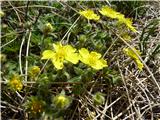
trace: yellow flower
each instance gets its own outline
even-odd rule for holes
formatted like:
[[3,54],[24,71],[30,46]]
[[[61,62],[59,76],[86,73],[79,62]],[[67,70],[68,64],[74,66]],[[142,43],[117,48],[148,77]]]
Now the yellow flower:
[[77,64],[79,60],[78,53],[74,53],[76,52],[76,49],[69,45],[62,46],[62,44],[60,43],[56,44],[53,44],[54,50],[45,50],[42,54],[42,59],[51,59],[52,62],[57,69],[62,69],[64,65],[63,64],[65,60],[66,60],[74,64]]
[[80,14],[81,15],[85,17],[89,20],[99,20],[100,18],[100,16],[96,15],[98,14],[95,14],[93,10],[88,9],[88,10],[81,11],[79,12]]
[[105,60],[101,58],[101,54],[97,53],[98,52],[93,52],[89,53],[89,51],[87,49],[83,48],[82,47],[79,51],[80,57],[80,61],[88,65],[97,70],[104,68],[102,67],[107,67],[107,61],[105,61]]
[[113,19],[121,17],[124,17],[124,15],[118,12],[117,12],[111,8],[107,6],[104,6],[100,9],[102,10],[99,10],[100,13],[105,16],[109,17]]
[[137,31],[132,25],[133,22],[132,21],[130,18],[119,17],[119,21],[120,23],[124,23],[128,28],[134,32],[138,32]]
[[14,75],[12,79],[8,81],[8,86],[9,84],[10,88],[16,91],[21,91],[23,87],[22,81],[20,80],[20,76],[16,75]]
[[124,18],[126,17],[122,14],[118,12],[117,12],[111,8],[107,6],[104,6],[100,9],[102,10],[99,10],[100,13],[105,16],[109,17],[113,19],[118,19],[118,20],[120,23],[124,23],[128,28],[134,32],[136,32],[136,30],[132,25],[132,20],[129,18]]
[[[138,56],[134,53],[132,49],[128,48],[124,48],[123,50],[125,54],[133,59],[137,65],[137,66],[141,71],[143,67],[144,67],[142,62],[139,60]],[[134,48],[133,48],[135,52],[136,50],[136,52],[139,56],[141,54],[139,50],[137,50]]]

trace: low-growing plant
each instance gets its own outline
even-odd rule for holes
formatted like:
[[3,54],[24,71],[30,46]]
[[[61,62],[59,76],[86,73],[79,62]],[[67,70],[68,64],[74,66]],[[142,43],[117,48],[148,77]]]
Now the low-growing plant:
[[[145,96],[149,89],[142,89],[144,79],[153,80],[148,83],[152,83],[160,91],[159,85],[151,71],[144,61],[150,36],[154,35],[159,21],[154,20],[144,28],[141,34],[139,43],[140,51],[132,38],[139,35],[140,31],[138,27],[134,24],[134,18],[128,18],[129,14],[135,14],[133,9],[139,8],[142,2],[135,1],[133,6],[130,2],[120,2],[122,4],[116,8],[108,1],[60,1],[23,1],[19,2],[13,1],[2,1],[2,10],[0,14],[2,24],[1,39],[2,41],[0,59],[1,63],[2,93],[2,115],[2,119],[27,119],[56,120],[87,119],[85,120],[98,119],[125,119],[129,118],[140,119],[144,115],[145,109],[138,110],[137,105],[143,106],[138,100],[145,97],[148,101],[148,109],[153,111],[148,96]],[[158,54],[160,46],[156,46],[151,55]],[[128,10],[120,9],[123,3]],[[116,6],[118,2],[113,2]],[[133,80],[139,80],[138,83]]]

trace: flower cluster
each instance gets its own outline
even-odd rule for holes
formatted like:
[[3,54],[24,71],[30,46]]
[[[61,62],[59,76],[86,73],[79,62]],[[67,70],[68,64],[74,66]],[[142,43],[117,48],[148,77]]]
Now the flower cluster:
[[8,82],[9,87],[12,89],[16,91],[21,91],[23,87],[23,84],[21,80],[19,75],[14,75]]
[[42,59],[51,59],[52,62],[57,69],[61,69],[65,66],[62,64],[66,61],[68,61],[74,64],[77,64],[79,60],[84,63],[88,65],[97,70],[104,68],[102,67],[107,67],[107,62],[103,59],[101,58],[101,54],[97,53],[98,52],[93,52],[89,53],[89,51],[87,49],[83,48],[80,49],[78,54],[76,51],[78,51],[70,45],[64,45],[64,46],[60,43],[56,43],[58,44],[53,44],[54,50],[45,50],[42,54]]
[[[136,32],[136,30],[132,25],[132,20],[129,18],[125,18],[125,16],[119,12],[118,12],[107,6],[103,6],[99,11],[103,16],[106,16],[113,19],[118,19],[119,23],[124,24],[131,30],[134,32]],[[86,10],[78,12],[83,16],[89,20],[99,20],[100,18],[100,16],[96,15],[98,14],[95,14],[93,10],[88,9]]]
[[[133,50],[129,48],[125,48],[123,49],[124,52],[127,56],[131,57],[135,62],[140,70],[142,70],[144,66],[143,66],[143,63],[139,60],[138,56],[133,52],[136,51],[136,53],[139,55],[141,54],[139,50],[137,50],[134,47]],[[133,51],[133,50],[135,50]]]

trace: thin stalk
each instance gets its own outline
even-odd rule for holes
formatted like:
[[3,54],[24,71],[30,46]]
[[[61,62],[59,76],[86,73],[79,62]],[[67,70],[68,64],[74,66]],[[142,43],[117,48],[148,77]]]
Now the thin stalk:
[[26,61],[25,66],[26,64],[25,69],[25,81],[27,81],[28,73],[28,60],[29,48],[31,37],[31,33],[32,33],[30,29],[29,31],[29,35],[27,44],[26,55]]
[[22,64],[22,49],[25,41],[25,37],[28,33],[28,31],[25,32],[27,33],[23,36],[22,41],[20,46],[19,55],[19,67],[21,75],[23,75]]

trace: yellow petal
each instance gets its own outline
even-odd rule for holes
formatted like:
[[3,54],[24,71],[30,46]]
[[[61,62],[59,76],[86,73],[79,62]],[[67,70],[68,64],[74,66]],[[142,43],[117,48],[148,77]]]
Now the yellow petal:
[[60,60],[51,59],[53,64],[54,64],[54,65],[58,70],[63,68],[64,67],[63,62],[64,61]]
[[138,59],[139,60],[135,60],[136,63],[138,68],[140,69],[138,70],[142,70],[143,68],[144,67],[142,62]]
[[65,59],[70,62],[74,63],[72,64],[77,64],[79,60],[79,56],[78,53],[70,53],[66,55]]
[[56,44],[53,43],[54,50],[57,52],[63,49],[63,47],[61,43],[59,42]]
[[134,32],[138,32],[137,31],[132,25],[133,23],[131,19],[129,18],[119,17],[119,21],[120,23],[124,23],[128,28]]
[[50,50],[45,50],[42,54],[42,58],[40,59],[49,59],[53,58],[55,54],[54,51]]
[[89,20],[99,20],[100,18],[100,16],[96,15],[98,14],[95,14],[93,10],[87,9],[89,10],[80,11],[79,13],[83,16],[87,18]]
[[124,15],[118,12],[117,12],[111,8],[107,6],[103,6],[100,11],[99,9],[99,12],[103,15],[114,19],[115,18],[124,17]]
[[79,60],[79,58],[78,53],[75,53],[76,51],[77,50],[70,45],[67,45],[63,47],[65,47],[65,51],[66,55],[65,53],[65,59],[68,61],[72,62],[73,64],[77,64]]
[[64,45],[65,51],[68,52],[66,53],[71,52],[73,53],[77,50],[70,45],[66,45],[65,47]]
[[95,65],[94,63],[91,67],[97,70],[103,69],[103,67],[107,67],[107,62],[105,60],[101,59],[99,61],[98,59],[95,63]]
[[108,67],[107,62],[106,60],[102,59],[100,59],[101,65],[104,67]]
[[88,64],[89,51],[87,49],[83,48],[82,47],[79,51],[79,57],[80,61],[86,64]]
[[84,58],[89,56],[89,52],[86,48],[82,48],[79,50],[79,54],[83,57],[84,57]]
[[[123,50],[126,55],[132,58],[132,59],[139,59],[138,56],[134,53],[134,51],[139,55],[142,53],[139,50],[136,50],[135,48],[132,48],[132,49],[129,48],[125,48]],[[132,49],[134,49],[132,50]],[[133,51],[134,50],[134,51]]]
[[90,55],[96,59],[99,59],[101,56],[101,54],[96,52],[91,52]]

